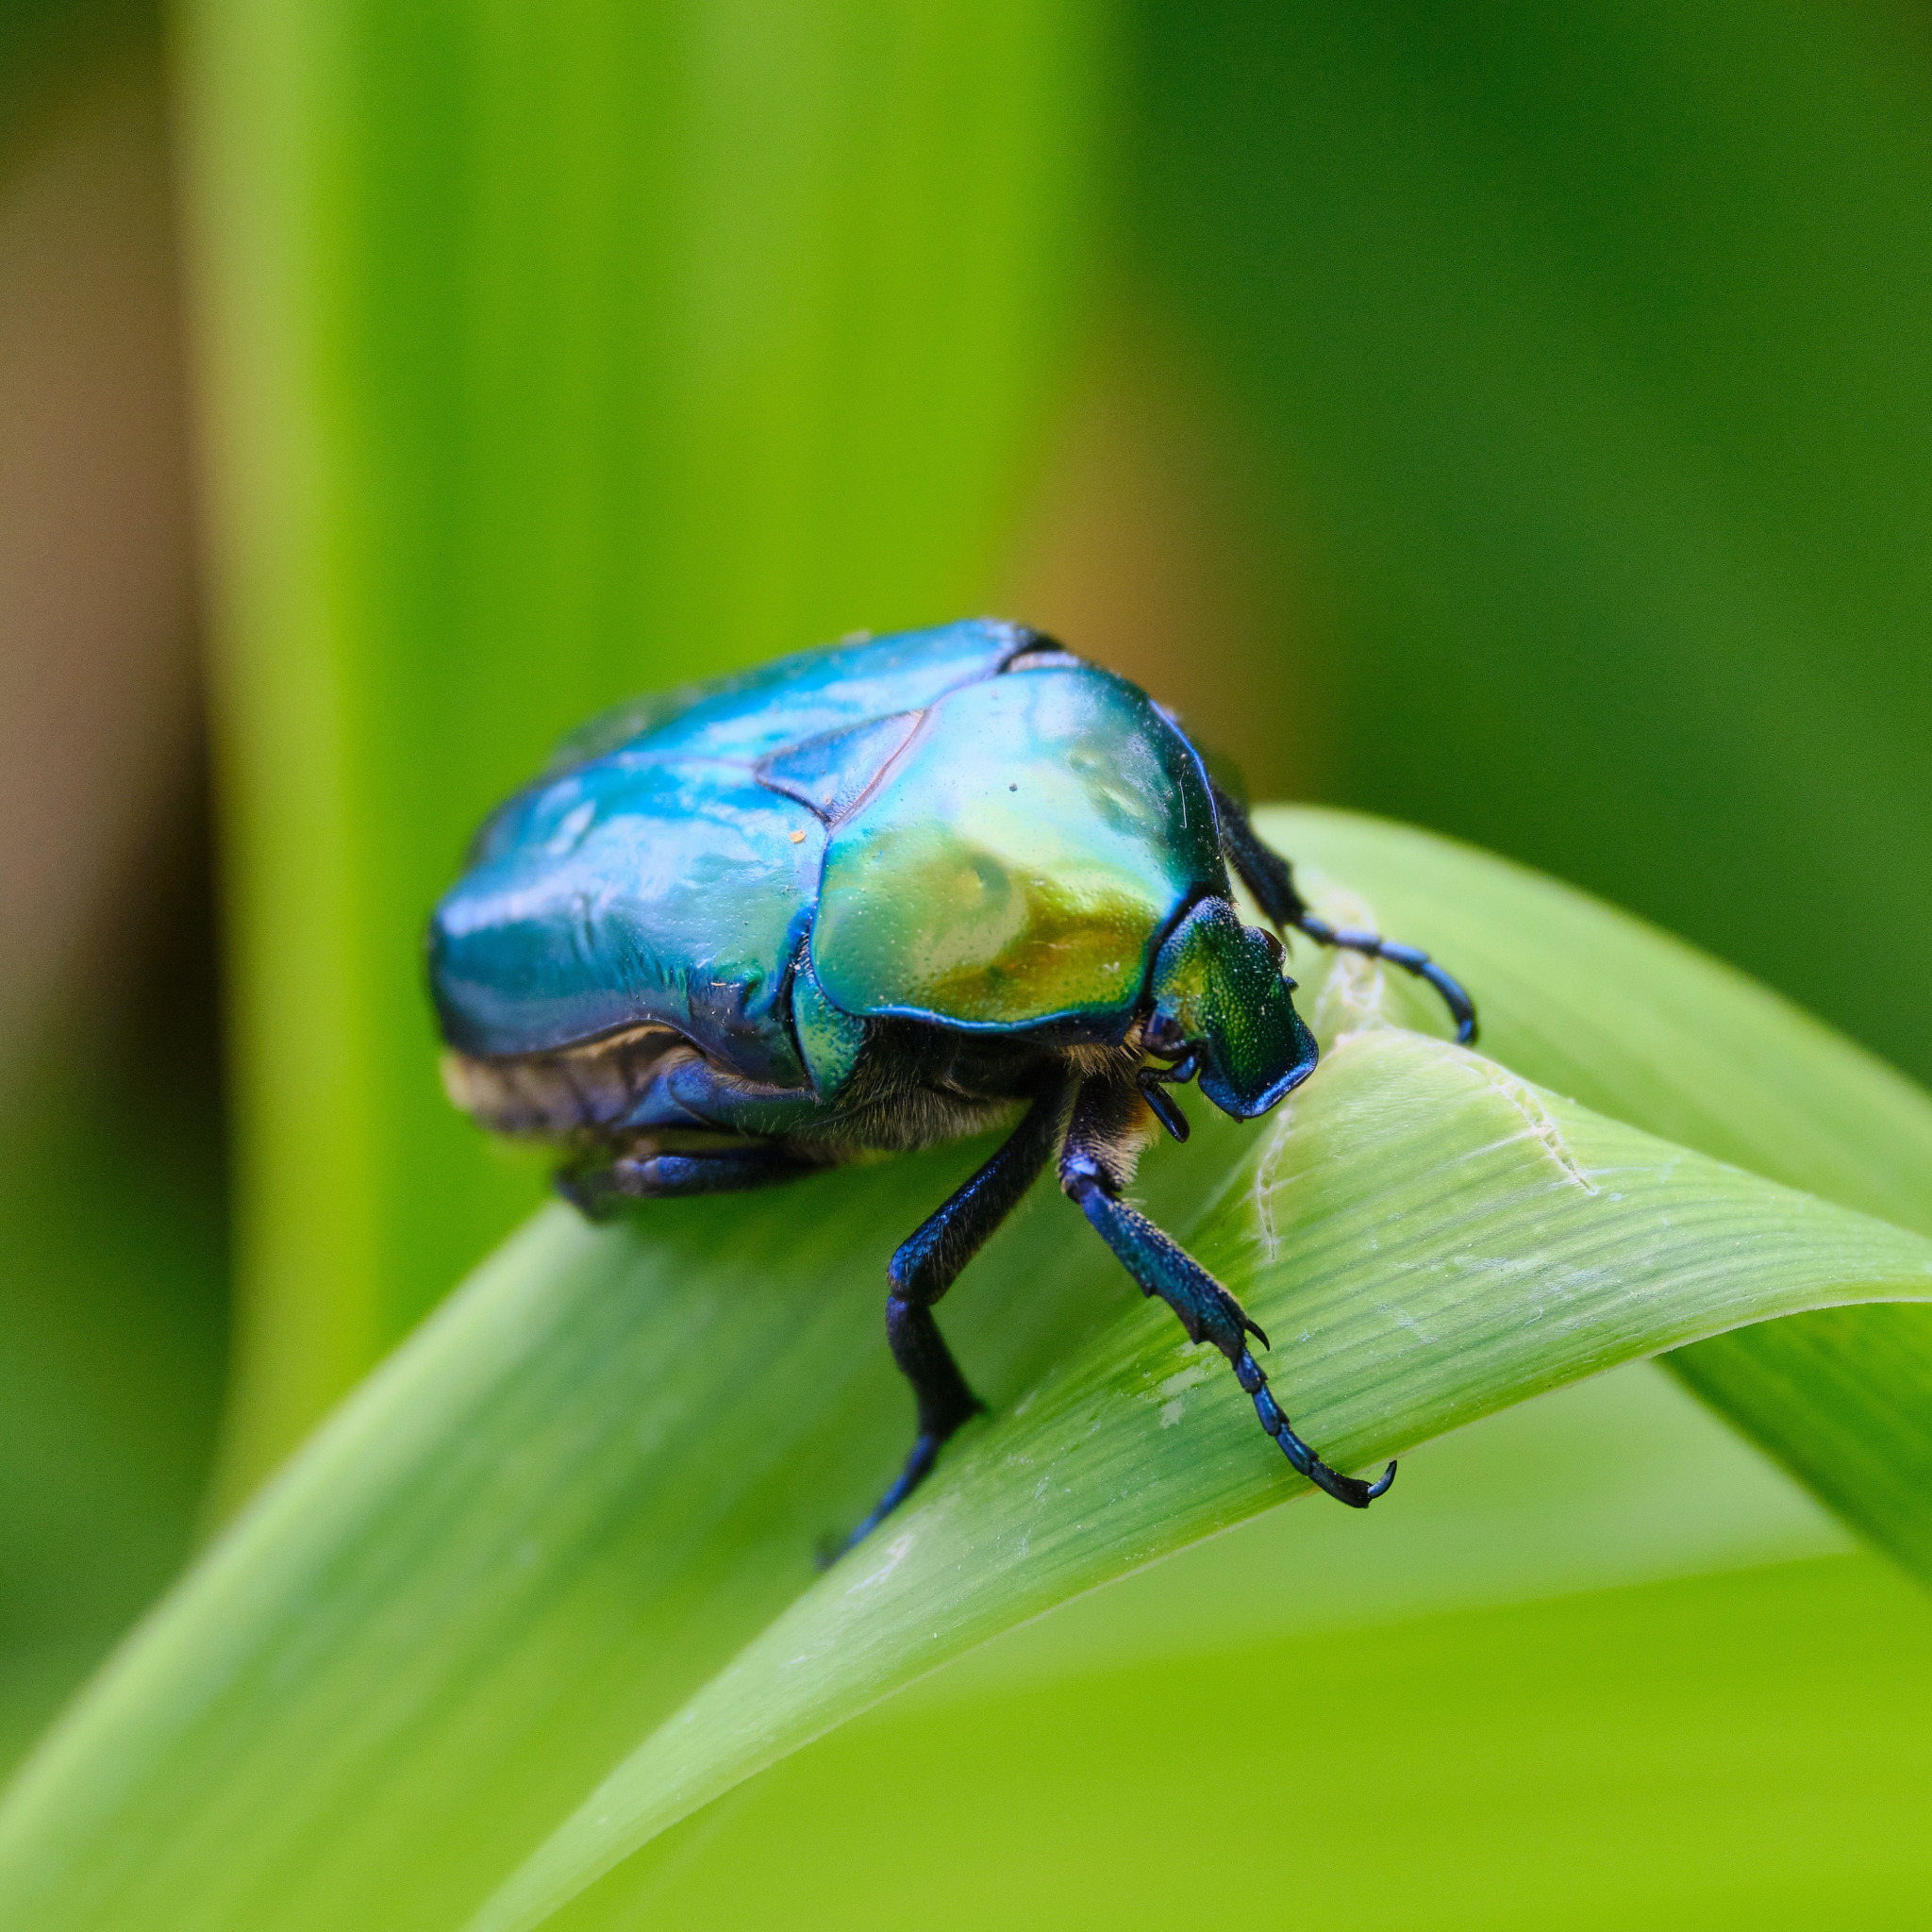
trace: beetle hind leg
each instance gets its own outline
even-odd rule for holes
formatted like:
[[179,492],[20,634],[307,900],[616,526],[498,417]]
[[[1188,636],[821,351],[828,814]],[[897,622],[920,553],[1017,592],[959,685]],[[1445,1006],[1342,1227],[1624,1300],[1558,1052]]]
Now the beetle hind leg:
[[1130,1142],[1141,1096],[1131,1085],[1113,1078],[1090,1081],[1079,1092],[1060,1159],[1060,1183],[1147,1296],[1158,1295],[1173,1308],[1192,1341],[1210,1341],[1228,1360],[1243,1391],[1251,1398],[1262,1426],[1296,1471],[1335,1499],[1361,1509],[1389,1490],[1397,1469],[1393,1460],[1373,1483],[1334,1470],[1293,1430],[1247,1344],[1251,1335],[1268,1346],[1266,1336],[1225,1289],[1157,1225],[1119,1198],[1128,1175],[1121,1149]]
[[932,1309],[968,1262],[1018,1203],[1049,1161],[1060,1139],[1072,1096],[1072,1081],[1061,1074],[1036,1097],[1023,1120],[1002,1147],[897,1249],[888,1266],[887,1336],[896,1363],[912,1387],[917,1404],[917,1436],[904,1466],[874,1508],[842,1541],[821,1549],[822,1568],[861,1541],[930,1474],[943,1443],[984,1405],[973,1394],[937,1325]]
[[667,1151],[646,1137],[628,1147],[603,1150],[559,1169],[554,1179],[555,1190],[592,1222],[608,1221],[633,1201],[755,1190],[778,1185],[822,1170],[823,1163],[806,1159],[778,1142],[765,1140],[720,1141],[712,1146],[684,1151]]

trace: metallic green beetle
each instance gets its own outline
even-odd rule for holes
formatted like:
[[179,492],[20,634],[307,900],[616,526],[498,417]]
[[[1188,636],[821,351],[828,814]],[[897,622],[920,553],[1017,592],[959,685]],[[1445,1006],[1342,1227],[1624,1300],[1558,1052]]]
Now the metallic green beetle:
[[1388,959],[1435,985],[1469,1041],[1475,1015],[1457,984],[1418,950],[1320,921],[1170,715],[1134,685],[1019,625],[974,621],[801,655],[609,713],[567,741],[550,769],[485,823],[464,875],[435,909],[427,944],[452,1099],[491,1129],[548,1137],[567,1151],[558,1188],[592,1216],[624,1200],[765,1187],[870,1150],[921,1147],[1020,1117],[1005,1145],[897,1250],[888,1269],[887,1339],[917,1398],[918,1436],[903,1471],[851,1540],[863,1536],[919,1483],[976,1403],[937,1327],[932,1307],[1047,1163],[1145,1293],[1165,1298],[1193,1339],[1220,1347],[1288,1461],[1335,1498],[1363,1507],[1392,1480],[1394,1463],[1374,1483],[1332,1471],[1290,1427],[1246,1342],[1260,1332],[1229,1293],[1121,1196],[1156,1120],[1180,1140],[1188,1127],[1168,1088],[1195,1079],[1208,1102],[1239,1120],[1264,1114],[1312,1072],[1318,1049],[1293,1006],[1276,935],[1242,924],[1231,898],[1230,867],[1274,926]]

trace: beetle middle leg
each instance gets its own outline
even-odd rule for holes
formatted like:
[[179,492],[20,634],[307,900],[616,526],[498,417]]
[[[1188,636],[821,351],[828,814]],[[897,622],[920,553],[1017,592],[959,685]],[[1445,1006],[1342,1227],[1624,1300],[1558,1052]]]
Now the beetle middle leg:
[[1241,805],[1217,786],[1213,788],[1224,856],[1265,916],[1275,927],[1296,929],[1319,943],[1386,960],[1430,984],[1442,999],[1456,1024],[1457,1043],[1470,1045],[1476,1039],[1477,1024],[1474,1003],[1459,982],[1422,950],[1365,929],[1338,927],[1314,913],[1295,887],[1290,863],[1262,841]]
[[1119,1197],[1130,1175],[1144,1101],[1132,1081],[1105,1076],[1088,1081],[1077,1095],[1060,1158],[1060,1183],[1147,1296],[1159,1295],[1173,1308],[1192,1341],[1210,1341],[1231,1363],[1241,1387],[1252,1399],[1263,1427],[1296,1470],[1331,1496],[1354,1507],[1363,1507],[1388,1490],[1396,1472],[1393,1460],[1374,1483],[1334,1471],[1292,1429],[1246,1342],[1251,1334],[1268,1347],[1267,1338],[1233,1296],[1165,1233]]
[[903,1469],[870,1513],[825,1560],[855,1545],[905,1500],[929,1474],[944,1442],[983,1405],[972,1392],[937,1325],[932,1310],[960,1272],[1017,1205],[1047,1164],[1059,1141],[1074,1087],[1072,1076],[1058,1073],[1036,1096],[1019,1125],[999,1150],[897,1249],[888,1266],[887,1334],[895,1362],[912,1386],[917,1405],[917,1436]]

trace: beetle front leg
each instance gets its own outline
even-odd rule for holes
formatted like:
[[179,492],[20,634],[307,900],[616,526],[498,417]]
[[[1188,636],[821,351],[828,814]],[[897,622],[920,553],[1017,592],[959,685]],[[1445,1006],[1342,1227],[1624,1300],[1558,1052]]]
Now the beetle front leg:
[[1311,911],[1293,883],[1291,864],[1261,841],[1241,805],[1217,786],[1213,788],[1224,854],[1268,920],[1279,929],[1296,929],[1321,944],[1357,952],[1387,961],[1427,982],[1442,999],[1456,1024],[1458,1044],[1474,1044],[1478,1030],[1474,1005],[1459,982],[1423,950],[1364,929],[1337,927]]
[[1074,1090],[1071,1078],[1059,1077],[1036,1097],[1018,1127],[999,1150],[897,1249],[888,1266],[887,1335],[896,1363],[912,1386],[917,1406],[917,1437],[902,1470],[875,1507],[841,1544],[823,1554],[825,1564],[862,1540],[925,1479],[944,1443],[983,1404],[972,1393],[934,1319],[932,1307],[1020,1200],[1046,1165],[1059,1141]]
[[1474,1044],[1477,1035],[1477,1022],[1473,1001],[1458,982],[1422,950],[1363,929],[1337,927],[1306,909],[1293,926],[1319,943],[1356,952],[1391,963],[1428,983],[1439,993],[1456,1024],[1457,1044]]
[[1141,1095],[1130,1082],[1109,1078],[1088,1081],[1077,1098],[1060,1158],[1060,1183],[1146,1295],[1159,1295],[1175,1311],[1191,1341],[1211,1341],[1228,1359],[1242,1389],[1251,1398],[1263,1427],[1296,1470],[1335,1499],[1361,1508],[1388,1491],[1397,1468],[1393,1460],[1374,1483],[1333,1471],[1291,1427],[1246,1342],[1251,1334],[1268,1347],[1267,1337],[1230,1293],[1163,1231],[1118,1197],[1127,1179]]

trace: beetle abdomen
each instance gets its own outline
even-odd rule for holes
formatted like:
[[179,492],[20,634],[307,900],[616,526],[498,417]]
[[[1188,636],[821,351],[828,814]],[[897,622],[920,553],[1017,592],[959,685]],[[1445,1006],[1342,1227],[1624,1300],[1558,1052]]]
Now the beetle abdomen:
[[441,1059],[442,1084],[451,1102],[492,1132],[561,1140],[582,1130],[610,1130],[627,1120],[671,1055],[693,1051],[679,1034],[649,1025],[551,1053],[491,1058],[449,1051]]

